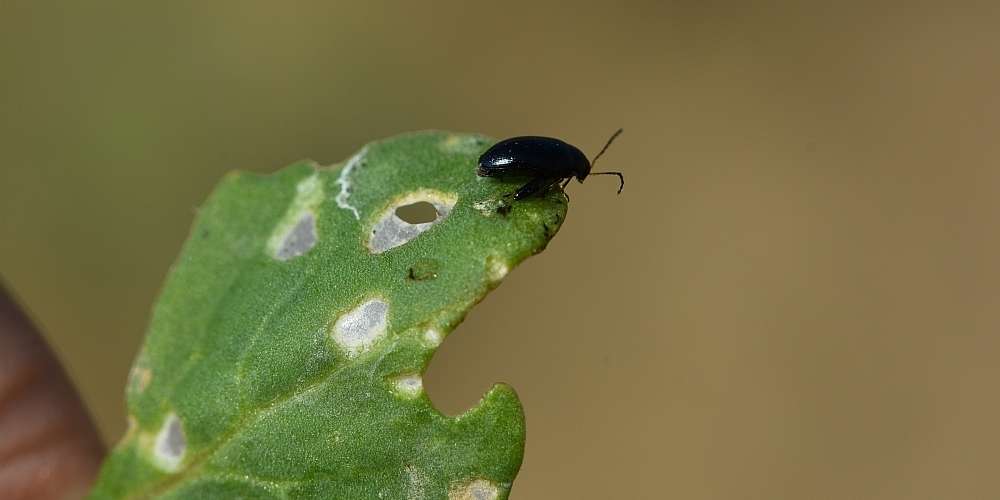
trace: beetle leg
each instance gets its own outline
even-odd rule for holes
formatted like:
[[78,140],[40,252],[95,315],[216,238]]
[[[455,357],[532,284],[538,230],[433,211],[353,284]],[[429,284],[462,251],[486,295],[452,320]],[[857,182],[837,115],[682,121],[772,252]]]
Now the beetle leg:
[[546,190],[555,183],[559,182],[560,179],[555,179],[544,177],[532,179],[516,191],[513,196],[515,200],[518,200],[530,197]]
[[515,192],[513,196],[515,200],[527,198],[539,192],[550,184],[550,180],[545,178],[535,178],[526,183]]

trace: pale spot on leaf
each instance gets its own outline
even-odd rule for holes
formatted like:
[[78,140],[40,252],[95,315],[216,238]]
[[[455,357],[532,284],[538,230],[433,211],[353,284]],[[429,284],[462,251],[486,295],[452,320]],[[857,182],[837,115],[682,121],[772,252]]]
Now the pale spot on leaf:
[[166,418],[160,430],[156,436],[153,453],[156,463],[163,469],[168,472],[172,472],[177,470],[183,458],[186,451],[187,443],[181,422],[176,414],[170,413]]
[[486,273],[489,280],[493,282],[499,282],[508,274],[510,267],[506,261],[499,257],[491,255],[486,260]]
[[432,328],[425,331],[423,336],[425,344],[429,347],[436,347],[440,345],[443,339],[442,333],[436,329]]
[[414,398],[420,395],[423,389],[422,382],[422,378],[417,374],[408,374],[396,378],[394,381],[394,386],[397,393],[401,396],[407,398]]
[[287,260],[304,254],[313,247],[316,242],[316,238],[315,219],[311,213],[307,212],[301,215],[299,221],[285,237],[282,241],[276,253],[277,260]]
[[268,250],[276,260],[286,261],[305,254],[313,248],[318,240],[316,218],[316,210],[322,202],[324,194],[321,180],[317,172],[299,182],[296,186],[296,195],[276,227],[268,241]]
[[130,373],[130,384],[139,394],[145,391],[152,379],[152,371],[148,368],[144,367],[137,363],[133,367]]
[[440,142],[439,147],[446,152],[456,154],[474,154],[480,152],[491,142],[483,137],[472,135],[450,135]]
[[338,317],[333,327],[332,338],[349,356],[356,356],[374,345],[385,333],[387,329],[387,320],[389,305],[381,299],[376,298],[368,300],[352,310]]
[[499,488],[493,483],[484,479],[477,479],[470,481],[453,485],[449,490],[448,500],[496,500],[499,496]]

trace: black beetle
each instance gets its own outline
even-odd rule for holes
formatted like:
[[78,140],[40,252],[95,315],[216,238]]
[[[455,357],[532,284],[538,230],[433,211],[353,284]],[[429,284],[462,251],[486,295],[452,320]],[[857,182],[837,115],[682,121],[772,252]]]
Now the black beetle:
[[581,184],[588,175],[617,175],[620,180],[619,194],[624,186],[624,179],[621,172],[591,172],[593,165],[623,130],[619,129],[612,135],[598,154],[591,161],[577,148],[559,139],[535,136],[524,136],[507,139],[495,144],[480,156],[477,171],[478,175],[484,177],[528,177],[532,179],[513,193],[514,199],[519,200],[544,192],[554,185],[561,182],[563,189],[574,176]]

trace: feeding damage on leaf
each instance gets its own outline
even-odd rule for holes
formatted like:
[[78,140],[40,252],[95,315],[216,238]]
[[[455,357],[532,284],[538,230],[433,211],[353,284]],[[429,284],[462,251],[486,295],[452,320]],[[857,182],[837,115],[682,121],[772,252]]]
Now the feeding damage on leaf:
[[154,461],[162,468],[166,471],[171,472],[177,470],[185,454],[187,445],[181,422],[175,414],[171,413],[166,418],[160,430],[156,435],[154,449]]
[[[566,198],[558,191],[510,205],[496,203],[513,185],[476,177],[476,159],[493,141],[481,136],[422,131],[369,144],[345,163],[326,168],[304,161],[267,176],[237,173],[227,176],[200,211],[193,230],[162,291],[128,389],[129,430],[102,467],[92,498],[507,498],[522,459],[525,429],[522,407],[511,387],[494,386],[475,407],[454,418],[438,413],[424,391],[422,377],[435,350],[474,305],[524,259],[544,248],[565,216]],[[409,206],[426,211],[414,219],[401,211]]]
[[[418,191],[406,194],[394,200],[386,209],[382,210],[373,227],[370,238],[367,243],[368,248],[374,253],[381,253],[406,243],[428,230],[433,226],[448,217],[457,200],[457,196],[452,193],[445,193],[427,189],[423,189]],[[399,208],[409,205],[414,205],[421,202],[432,205],[436,214],[430,222],[411,223],[400,217],[397,212]]]
[[315,209],[323,200],[323,191],[318,174],[314,174],[299,182],[296,186],[296,195],[268,242],[269,249],[277,260],[287,260],[305,254],[315,245],[317,239]]
[[368,300],[357,307],[337,318],[333,328],[332,337],[350,357],[354,357],[373,346],[386,332],[389,305],[382,299],[376,298]]

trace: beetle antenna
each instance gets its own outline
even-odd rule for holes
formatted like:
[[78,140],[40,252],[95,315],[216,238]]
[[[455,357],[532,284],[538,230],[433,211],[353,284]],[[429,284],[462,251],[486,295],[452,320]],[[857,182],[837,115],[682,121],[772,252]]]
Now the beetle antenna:
[[[615,139],[624,131],[621,127],[610,137],[604,146],[591,162],[591,168],[595,165],[597,160],[601,157]],[[620,194],[624,186],[624,178],[621,172],[608,171],[610,172],[590,172],[590,175],[618,175],[620,182],[620,186],[617,193]]]
[[606,172],[592,172],[588,175],[618,175],[620,182],[620,186],[617,192],[619,194],[621,193],[624,186],[624,180],[622,172],[611,171]]
[[591,162],[591,167],[593,167],[596,162],[604,153],[615,139],[624,131],[620,128],[610,137],[604,146]]

